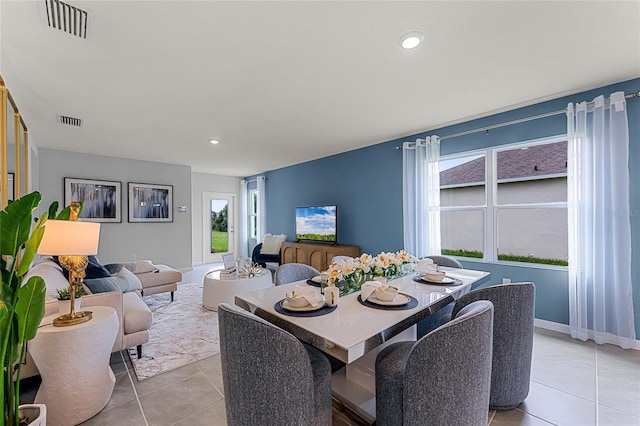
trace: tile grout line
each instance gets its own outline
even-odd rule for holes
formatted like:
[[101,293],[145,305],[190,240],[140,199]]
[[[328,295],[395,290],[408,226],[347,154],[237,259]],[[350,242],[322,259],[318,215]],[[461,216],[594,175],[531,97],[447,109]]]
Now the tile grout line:
[[496,413],[496,410],[493,410],[493,412],[490,417],[488,422],[488,426],[491,425],[492,422],[495,417]]
[[194,413],[190,414],[186,417],[172,424],[171,426],[173,426],[196,414],[200,413],[206,410],[216,404],[222,402],[220,401],[224,401],[224,396],[217,387],[212,381],[206,373],[200,366],[197,361],[196,363],[195,361],[196,366],[204,375],[209,382],[219,393],[222,397],[222,399],[206,407],[205,407],[198,411]]
[[225,395],[224,394],[209,377],[206,373],[198,363],[199,362],[195,362],[196,365],[198,369],[202,372],[209,382],[218,392],[222,397],[223,401],[225,399]]
[[[138,405],[143,419],[144,423],[145,426],[149,426],[147,419],[145,414],[136,388],[131,375],[130,370],[129,368],[126,368],[127,374],[131,385]],[[120,351],[120,355],[126,367],[126,361],[122,352],[123,351]]]

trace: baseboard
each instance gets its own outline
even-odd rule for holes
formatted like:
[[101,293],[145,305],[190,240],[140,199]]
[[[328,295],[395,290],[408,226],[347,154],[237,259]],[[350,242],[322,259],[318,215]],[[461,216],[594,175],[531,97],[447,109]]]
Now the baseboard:
[[568,325],[539,319],[534,319],[534,326],[544,329],[559,332],[565,334],[570,334],[570,329]]
[[[544,329],[559,332],[565,334],[570,335],[570,328],[568,325],[539,319],[534,319],[534,326]],[[607,334],[605,338],[606,343],[609,343],[618,346],[617,342],[618,338],[615,336]],[[628,339],[631,340],[631,349],[640,350],[640,340],[634,340]],[[588,337],[590,340],[594,340],[594,336],[592,331],[588,331]]]

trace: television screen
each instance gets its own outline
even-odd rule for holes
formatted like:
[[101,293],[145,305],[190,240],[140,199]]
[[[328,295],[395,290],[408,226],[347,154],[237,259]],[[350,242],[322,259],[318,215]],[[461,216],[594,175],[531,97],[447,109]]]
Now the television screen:
[[296,207],[296,240],[315,241],[333,243],[337,243],[337,209],[335,205],[332,206]]

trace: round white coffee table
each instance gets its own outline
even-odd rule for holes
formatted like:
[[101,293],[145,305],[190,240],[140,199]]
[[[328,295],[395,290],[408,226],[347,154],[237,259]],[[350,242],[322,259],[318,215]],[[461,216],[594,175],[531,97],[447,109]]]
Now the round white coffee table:
[[273,285],[271,273],[269,270],[263,269],[263,274],[252,278],[220,279],[220,271],[214,271],[209,273],[204,277],[203,286],[203,307],[217,312],[219,303],[225,303],[234,304],[236,295],[267,288],[272,287]]
[[[110,399],[115,383],[115,377],[109,365],[111,352],[118,331],[119,323],[116,311],[111,307],[93,306],[83,309],[93,312],[91,320],[80,324],[64,327],[56,327],[52,325],[40,326],[35,338],[30,342],[30,352],[42,378],[42,383],[35,397],[35,403],[44,403],[47,407],[47,423],[54,425],[67,425],[78,424],[92,417],[103,409]],[[41,324],[51,324],[60,313],[43,318]]]

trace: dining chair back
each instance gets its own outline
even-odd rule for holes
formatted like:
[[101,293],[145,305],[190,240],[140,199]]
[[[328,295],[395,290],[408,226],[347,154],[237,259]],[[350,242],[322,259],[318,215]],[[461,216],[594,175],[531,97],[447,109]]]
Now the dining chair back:
[[479,425],[487,423],[490,384],[493,319],[493,307],[489,301],[478,301],[459,311],[453,320],[435,330],[416,342],[399,342],[385,348],[377,355],[375,370],[376,392],[376,424],[380,426],[394,425]]
[[[426,318],[417,323],[417,337],[420,338],[431,332],[450,319],[453,310],[454,302],[452,302],[443,307]],[[438,255],[425,256],[431,259],[435,262],[434,263],[440,266],[463,269],[463,265],[457,260],[451,257]]]
[[461,262],[454,258],[448,256],[438,255],[431,255],[425,257],[432,259],[434,263],[440,266],[447,267],[462,269],[464,268]]
[[308,265],[299,263],[288,263],[281,265],[277,268],[274,281],[275,285],[280,285],[302,280],[309,279],[321,274],[318,270]]
[[332,413],[331,400],[331,372],[328,360],[317,350],[302,343],[289,333],[247,311],[232,305],[221,303],[218,309],[222,373],[227,421],[228,425],[330,425]]
[[334,256],[331,260],[330,264],[337,263],[338,263],[344,260],[351,260],[354,258],[350,256],[341,255],[337,255],[339,256]]
[[487,300],[492,302],[494,306],[494,331],[490,405],[490,409],[506,410],[514,408],[526,399],[529,391],[534,330],[534,315],[535,285],[531,282],[504,284],[481,288],[462,296],[457,300],[452,313],[453,317],[468,305],[480,300]]

